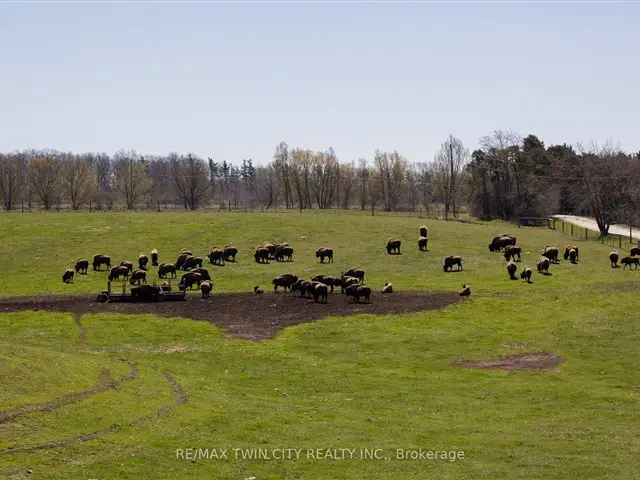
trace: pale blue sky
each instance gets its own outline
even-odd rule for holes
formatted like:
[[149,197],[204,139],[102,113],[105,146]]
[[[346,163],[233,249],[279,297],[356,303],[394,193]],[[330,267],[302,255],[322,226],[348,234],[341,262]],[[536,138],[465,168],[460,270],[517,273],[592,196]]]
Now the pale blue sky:
[[381,4],[207,3],[131,4],[18,3],[0,4],[0,151],[46,147],[63,150],[112,152],[129,147],[144,153],[192,152],[234,162],[250,157],[262,164],[270,159],[278,141],[317,150],[333,146],[342,161],[372,156],[375,149],[396,149],[411,161],[429,160],[448,133],[459,136],[470,149],[476,147],[479,138],[497,128],[537,134],[548,144],[613,140],[626,150],[640,151],[640,4],[575,3],[555,4]]

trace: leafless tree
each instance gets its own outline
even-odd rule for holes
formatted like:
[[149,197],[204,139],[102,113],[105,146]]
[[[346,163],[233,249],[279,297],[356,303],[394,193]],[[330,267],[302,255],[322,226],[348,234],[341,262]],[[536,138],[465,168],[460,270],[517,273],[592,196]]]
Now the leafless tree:
[[206,198],[209,191],[209,179],[207,175],[207,166],[203,160],[189,153],[187,156],[172,155],[170,161],[172,175],[176,189],[182,200],[186,209],[195,210],[203,203]]
[[435,168],[435,182],[444,205],[444,215],[447,220],[451,211],[455,218],[457,215],[457,204],[458,190],[460,183],[460,178],[464,165],[468,162],[469,152],[463,146],[462,141],[451,135],[442,145],[434,160]]
[[86,157],[66,154],[61,157],[61,183],[64,194],[69,201],[73,210],[77,210],[87,203],[95,191],[95,175]]
[[147,166],[143,158],[134,151],[119,151],[115,156],[113,167],[115,188],[123,197],[126,208],[130,210],[135,209],[137,205],[149,191],[150,183],[147,170]]

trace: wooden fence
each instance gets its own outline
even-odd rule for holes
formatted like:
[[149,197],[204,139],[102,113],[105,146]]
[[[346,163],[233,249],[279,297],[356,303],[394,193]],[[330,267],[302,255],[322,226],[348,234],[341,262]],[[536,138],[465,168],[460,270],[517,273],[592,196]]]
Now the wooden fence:
[[599,241],[602,243],[621,250],[627,250],[634,246],[640,245],[640,241],[636,241],[631,237],[626,235],[610,234],[604,236],[598,231],[593,230],[570,223],[557,218],[549,218],[548,225],[550,229],[557,230],[576,239]]

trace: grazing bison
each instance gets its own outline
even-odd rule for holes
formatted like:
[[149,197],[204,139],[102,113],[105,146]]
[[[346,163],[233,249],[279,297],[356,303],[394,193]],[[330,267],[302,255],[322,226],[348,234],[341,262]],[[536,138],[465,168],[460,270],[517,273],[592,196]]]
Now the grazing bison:
[[264,247],[258,247],[255,252],[254,254],[254,258],[257,264],[258,263],[269,263],[270,259],[270,256],[268,248]]
[[[569,245],[564,248],[565,249],[563,257],[566,260],[570,260],[572,264],[573,263],[577,263],[577,262],[579,258],[579,250],[577,246],[573,245]],[[571,257],[571,253],[573,249],[574,253],[574,258],[572,261]]]
[[511,260],[519,262],[521,259],[521,247],[519,247],[512,245],[507,245],[504,249],[504,257],[506,261],[510,261]]
[[386,245],[386,249],[388,254],[399,254],[402,252],[400,251],[401,245],[401,240],[399,240],[389,239]]
[[203,260],[201,257],[189,256],[184,262],[182,266],[182,270],[191,270],[195,268],[201,268],[203,264]]
[[159,266],[158,273],[159,278],[167,278],[167,276],[169,276],[173,278],[176,278],[176,269],[175,265],[171,264],[166,264],[164,263]]
[[298,276],[291,274],[283,274],[276,277],[271,281],[274,287],[274,292],[276,292],[279,287],[283,287],[286,292],[291,289],[292,285],[298,281]]
[[549,258],[543,257],[538,261],[537,265],[537,269],[539,273],[543,273],[546,274],[550,273],[548,271],[550,266],[550,262]]
[[358,285],[362,282],[357,277],[342,275],[340,285],[341,289],[341,293],[345,293],[346,289],[350,286],[354,285]]
[[516,276],[517,266],[515,263],[510,261],[511,262],[508,262],[506,267],[508,275],[511,280],[516,280],[517,278]]
[[505,248],[506,246],[511,245],[515,246],[516,242],[516,238],[508,234],[505,234],[494,237],[489,245],[489,251],[494,252],[498,252]]
[[354,277],[358,279],[359,279],[360,283],[365,283],[365,271],[361,269],[357,268],[351,268],[342,274],[342,277]]
[[324,275],[317,275],[312,278],[312,281],[317,282],[321,282],[330,287],[330,293],[333,293],[335,287],[341,286],[342,284],[341,278],[332,276]]
[[93,257],[93,270],[96,271],[100,270],[100,267],[104,265],[106,269],[110,269],[111,267],[111,261],[110,257],[105,255],[98,254]]
[[364,298],[368,304],[370,302],[371,290],[369,287],[358,285],[351,285],[346,288],[345,293],[348,297],[352,297],[355,303],[360,303],[360,298]]
[[391,283],[390,282],[386,282],[382,290],[383,295],[384,294],[393,292],[393,287]]
[[570,262],[574,264],[577,263],[578,255],[578,250],[573,248],[569,251],[568,257]]
[[225,261],[234,262],[236,261],[236,257],[238,253],[238,249],[235,247],[231,245],[226,245],[228,246],[225,246],[223,251],[224,259]]
[[89,261],[85,259],[81,259],[76,262],[75,267],[75,272],[81,274],[85,274],[86,276],[89,266]]
[[222,249],[216,247],[212,247],[208,256],[210,263],[214,265],[220,265],[220,266],[224,265],[225,261],[225,251]]
[[202,298],[208,298],[212,290],[213,286],[212,282],[208,280],[205,280],[200,283],[200,287],[202,295]]
[[427,226],[423,225],[419,227],[419,233],[420,237],[428,238],[428,230]]
[[524,267],[526,268],[522,271],[520,275],[521,279],[525,280],[528,282],[526,283],[531,283],[532,273],[533,275],[532,269],[528,267]]
[[322,248],[317,249],[315,254],[317,259],[318,257],[323,264],[326,257],[328,261],[328,263],[333,263],[334,258],[334,253],[332,248],[324,247],[320,247]]
[[449,256],[444,258],[443,263],[443,268],[444,272],[448,272],[453,271],[453,267],[456,266],[456,270],[459,271],[463,270],[463,262],[461,256]]
[[319,282],[313,282],[313,288],[312,295],[315,303],[327,303],[328,293],[328,287],[326,284]]
[[196,272],[188,272],[183,274],[178,287],[182,290],[192,289],[194,284],[199,287],[203,280],[201,274]]
[[471,294],[471,289],[469,285],[463,283],[462,290],[460,290],[459,295],[464,297],[472,295]]
[[185,252],[183,251],[177,258],[175,264],[176,271],[177,270],[182,270],[185,262],[188,258],[192,256],[191,252]]
[[212,279],[207,269],[199,267],[192,270],[191,271],[191,272],[198,273],[202,276],[202,280],[207,280],[211,281]]
[[148,256],[147,256],[143,254],[138,257],[138,261],[139,269],[142,270],[146,270],[149,260]]
[[614,250],[615,251],[610,252],[609,257],[611,263],[611,267],[614,268],[618,268],[619,253],[618,252]]
[[420,251],[427,251],[428,239],[427,237],[420,236],[418,242],[418,246]]
[[62,277],[62,281],[67,284],[72,283],[74,278],[75,271],[72,269],[66,269]]
[[159,264],[159,254],[157,249],[153,249],[151,252],[151,258],[152,266],[156,266],[156,268]]
[[254,294],[258,295],[262,295],[264,292],[264,290],[258,286],[254,286]]
[[146,283],[146,271],[144,270],[135,270],[131,275],[129,279],[130,284],[135,285],[139,285],[143,283]]
[[290,290],[294,293],[298,292],[301,297],[307,297],[312,296],[315,284],[319,283],[321,282],[317,282],[307,281],[300,279],[293,283]]
[[627,267],[631,268],[632,265],[637,270],[640,265],[640,257],[634,256],[627,256],[622,258],[620,262],[623,266],[623,270],[627,268]]
[[294,249],[287,245],[278,245],[275,251],[274,257],[276,261],[280,262],[289,261],[293,261]]
[[120,264],[120,266],[126,267],[129,271],[130,274],[133,270],[134,266],[133,262],[129,261],[122,261]]
[[545,248],[542,254],[542,256],[546,257],[551,263],[559,263],[559,250],[557,247],[545,246]]
[[632,247],[630,251],[630,256],[640,256],[640,247]]
[[130,271],[128,267],[126,266],[121,265],[114,267],[110,270],[109,277],[108,276],[109,281],[113,281],[121,278],[121,277],[125,279],[129,277]]

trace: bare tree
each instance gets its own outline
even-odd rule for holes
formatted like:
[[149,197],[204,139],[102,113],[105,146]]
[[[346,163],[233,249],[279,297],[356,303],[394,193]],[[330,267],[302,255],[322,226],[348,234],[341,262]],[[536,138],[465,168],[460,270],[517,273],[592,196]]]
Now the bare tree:
[[457,199],[461,173],[465,164],[468,162],[469,152],[463,146],[462,141],[451,135],[442,145],[434,160],[435,166],[435,182],[439,190],[440,195],[444,205],[444,212],[445,220],[448,219],[451,210],[455,218],[457,215]]
[[191,154],[184,157],[173,154],[170,160],[171,170],[176,189],[182,200],[185,208],[193,210],[197,209],[205,200],[209,191],[210,184],[207,174],[207,166],[203,160]]
[[88,202],[90,198],[95,191],[95,175],[90,166],[88,159],[85,157],[67,154],[62,156],[61,161],[62,162],[60,171],[61,177],[62,190],[69,201],[73,210],[78,210],[83,205]]
[[12,210],[15,206],[16,202],[20,199],[22,192],[26,187],[25,181],[26,177],[26,159],[24,154],[0,154],[0,194],[3,206],[7,210]]
[[30,159],[29,166],[29,181],[31,188],[42,204],[45,210],[49,210],[53,204],[59,201],[60,191],[60,171],[61,165],[60,161],[54,153],[41,153]]
[[116,153],[113,167],[115,188],[123,196],[127,210],[135,209],[138,202],[148,193],[150,183],[146,165],[143,158],[134,151],[121,151]]

